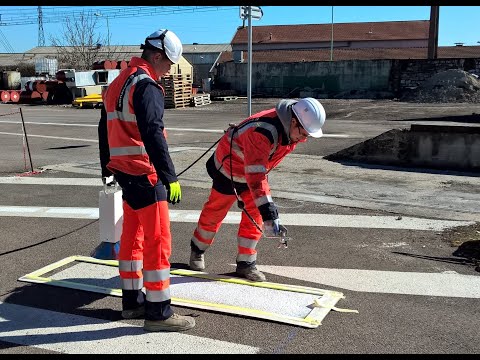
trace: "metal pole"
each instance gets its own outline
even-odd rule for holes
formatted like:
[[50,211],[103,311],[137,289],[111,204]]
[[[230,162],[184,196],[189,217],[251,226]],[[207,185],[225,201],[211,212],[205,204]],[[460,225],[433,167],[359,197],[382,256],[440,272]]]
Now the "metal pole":
[[22,123],[23,130],[25,137],[27,148],[28,151],[30,164],[32,173],[33,173],[34,169],[33,170],[33,165],[30,151],[29,146],[28,139],[26,131],[24,119],[22,111],[22,109],[20,106],[20,111]]
[[[106,16],[107,28],[107,40],[108,48],[110,48],[110,39],[109,22],[109,18],[110,17]],[[107,50],[110,52],[110,49]]]
[[333,61],[333,38],[334,40],[333,33],[334,15],[334,8],[332,5],[331,10],[331,46],[330,57],[330,61]]
[[252,27],[251,10],[251,6],[248,6],[248,64],[247,87],[248,109],[248,116],[251,116],[252,112],[251,110],[251,106],[252,76]]

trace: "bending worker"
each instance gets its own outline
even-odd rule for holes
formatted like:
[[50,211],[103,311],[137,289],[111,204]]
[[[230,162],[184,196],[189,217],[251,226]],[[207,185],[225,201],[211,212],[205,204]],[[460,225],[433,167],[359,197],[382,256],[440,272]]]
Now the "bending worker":
[[285,99],[280,101],[276,107],[254,114],[236,126],[230,127],[220,141],[215,151],[206,163],[207,171],[213,181],[212,188],[208,199],[202,209],[198,223],[191,240],[190,269],[200,271],[205,268],[204,252],[211,246],[224,218],[234,202],[240,198],[244,205],[237,236],[237,241],[236,274],[252,281],[266,281],[265,275],[256,268],[257,253],[256,247],[262,235],[262,223],[264,236],[277,236],[286,229],[281,225],[277,208],[271,197],[267,174],[281,162],[284,157],[294,150],[299,142],[306,142],[308,135],[317,138],[321,136],[326,116],[323,106],[314,98],[305,98],[300,100]]
[[[170,281],[170,272],[171,238],[168,202],[175,204],[181,200],[181,190],[168,149],[163,122],[165,96],[163,88],[156,82],[162,76],[168,74],[172,65],[180,60],[182,53],[182,45],[179,39],[172,31],[161,29],[150,35],[141,46],[143,50],[141,57],[133,57],[129,64],[109,86],[103,96],[105,111],[103,111],[99,126],[100,155],[103,175],[111,171],[122,189],[123,205],[123,226],[120,242],[119,265],[122,293],[122,317],[129,319],[145,316],[144,329],[151,331],[173,331],[186,330],[194,327],[196,321],[191,317],[175,314],[171,308]],[[146,296],[141,292],[144,285],[146,289]]]

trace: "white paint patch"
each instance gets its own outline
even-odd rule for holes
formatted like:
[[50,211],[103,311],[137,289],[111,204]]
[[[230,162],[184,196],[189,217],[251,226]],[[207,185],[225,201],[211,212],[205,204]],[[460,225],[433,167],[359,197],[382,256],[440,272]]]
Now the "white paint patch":
[[[474,224],[474,222],[437,220],[418,218],[403,217],[401,221],[396,220],[396,216],[374,216],[352,215],[316,214],[301,213],[303,214],[282,214],[282,224],[287,225],[315,227],[367,228],[390,229],[427,230],[439,231],[454,227]],[[0,216],[31,217],[43,217],[64,218],[97,219],[99,216],[99,208],[65,207],[48,207],[16,206],[0,206]],[[172,222],[196,223],[200,215],[201,210],[170,210],[170,217]],[[223,223],[238,224],[241,219],[241,212],[228,212]],[[394,246],[403,246],[403,243]]]
[[258,269],[263,272],[314,283],[331,286],[337,288],[361,292],[401,294],[431,296],[474,298],[480,298],[480,276],[445,273],[430,273],[408,272],[385,271],[350,269],[339,269],[277,266],[257,265]]
[[115,322],[40,309],[14,304],[0,302],[0,340],[11,343],[35,347],[47,350],[70,354],[105,354],[114,352],[116,354],[141,354],[145,353],[154,354],[190,354],[194,353],[209,354],[231,354],[235,353],[248,354],[258,353],[259,348],[181,333],[157,333],[145,332],[142,327],[133,325],[119,321]]
[[382,243],[381,247],[384,248],[392,248],[405,246],[409,245],[405,242],[400,242],[396,243]]

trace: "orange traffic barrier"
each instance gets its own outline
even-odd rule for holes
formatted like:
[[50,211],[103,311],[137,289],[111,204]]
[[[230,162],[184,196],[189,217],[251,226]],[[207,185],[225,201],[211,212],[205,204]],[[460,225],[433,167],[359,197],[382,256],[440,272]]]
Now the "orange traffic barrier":
[[20,98],[20,93],[17,91],[10,91],[10,101],[14,102],[18,102]]
[[0,95],[1,97],[2,102],[6,102],[10,101],[10,92],[8,91],[1,91]]
[[128,65],[127,61],[123,60],[117,63],[117,67],[115,68],[123,70],[127,68],[128,66]]

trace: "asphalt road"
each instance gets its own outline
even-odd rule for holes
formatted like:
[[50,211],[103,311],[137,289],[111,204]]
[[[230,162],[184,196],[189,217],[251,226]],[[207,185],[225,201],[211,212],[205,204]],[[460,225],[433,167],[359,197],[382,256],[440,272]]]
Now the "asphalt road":
[[[480,276],[468,259],[452,256],[454,239],[473,240],[480,232],[480,181],[477,175],[435,171],[344,165],[325,161],[322,157],[395,128],[408,128],[411,123],[458,123],[450,116],[480,113],[480,104],[407,104],[390,101],[351,100],[324,100],[327,117],[324,138],[303,143],[270,176],[273,195],[293,239],[288,249],[278,249],[275,242],[265,239],[258,246],[258,264],[271,282],[343,292],[345,298],[338,301],[337,307],[358,310],[358,314],[330,311],[318,328],[310,329],[283,323],[177,306],[175,310],[182,314],[196,314],[197,327],[183,334],[148,334],[141,331],[142,320],[122,320],[120,314],[121,302],[118,297],[83,291],[16,281],[19,277],[72,255],[88,255],[99,242],[98,218],[79,215],[81,209],[97,209],[100,189],[96,127],[100,110],[63,107],[22,106],[33,167],[42,173],[29,176],[30,165],[28,150],[24,144],[18,106],[0,104],[0,210],[2,271],[0,285],[0,353],[119,353],[133,351],[163,353],[296,353],[479,353],[478,329]],[[169,144],[178,173],[207,150],[220,136],[229,123],[241,121],[246,111],[245,99],[232,102],[213,103],[200,108],[168,109],[165,116]],[[189,242],[196,223],[191,220],[207,198],[210,181],[204,170],[205,157],[180,177],[183,195],[181,204],[170,207],[172,213],[187,213],[185,217],[172,218],[173,252],[171,259],[172,268],[186,268],[189,256]],[[222,225],[214,244],[206,255],[207,273],[230,275],[234,272],[236,224],[229,222]],[[276,99],[254,99],[253,112],[274,106]],[[233,206],[231,212],[238,215],[239,209]]]

